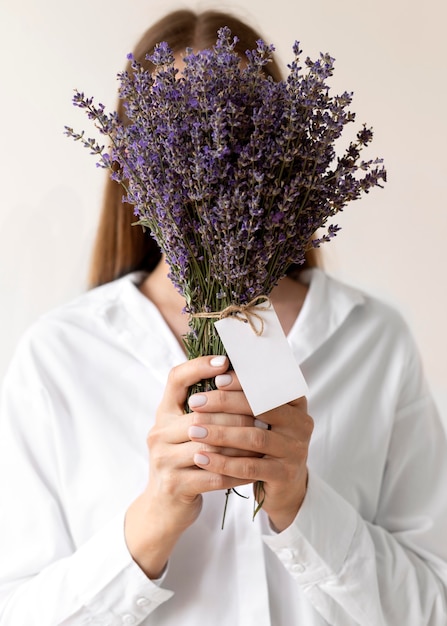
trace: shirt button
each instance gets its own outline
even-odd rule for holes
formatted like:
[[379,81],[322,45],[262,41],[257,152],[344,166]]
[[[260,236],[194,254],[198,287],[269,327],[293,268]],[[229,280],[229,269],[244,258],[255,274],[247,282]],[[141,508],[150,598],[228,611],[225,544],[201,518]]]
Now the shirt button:
[[136,619],[133,615],[128,614],[123,616],[123,624],[125,624],[125,626],[131,626],[136,623],[137,620]]
[[142,596],[142,597],[137,598],[136,602],[137,606],[142,607],[148,606],[150,604],[150,600],[147,598]]
[[297,563],[291,566],[291,570],[295,573],[303,573],[305,570],[305,566],[301,563]]
[[280,557],[285,563],[289,563],[293,561],[295,556],[294,552],[290,549],[282,549],[280,552]]

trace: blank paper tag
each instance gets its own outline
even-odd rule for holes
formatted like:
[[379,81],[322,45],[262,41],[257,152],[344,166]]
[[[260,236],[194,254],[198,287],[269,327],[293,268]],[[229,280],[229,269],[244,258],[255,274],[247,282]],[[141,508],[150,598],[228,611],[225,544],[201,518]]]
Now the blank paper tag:
[[[253,308],[264,322],[264,328],[261,336],[255,333],[249,324],[230,316],[215,322],[215,326],[220,336],[252,410],[255,416],[289,402],[307,394],[308,388],[300,368],[287,341],[273,306],[264,311],[266,305],[259,305]],[[255,319],[256,328],[260,328],[260,321]]]

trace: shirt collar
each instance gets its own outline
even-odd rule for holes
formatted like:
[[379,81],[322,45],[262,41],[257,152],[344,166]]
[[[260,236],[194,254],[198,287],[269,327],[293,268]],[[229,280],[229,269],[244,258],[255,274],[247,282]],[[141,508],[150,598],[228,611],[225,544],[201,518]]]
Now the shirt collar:
[[308,358],[338,330],[355,307],[364,304],[365,300],[364,295],[358,290],[346,285],[331,277],[317,267],[301,272],[301,281],[310,285],[302,308],[288,336],[288,340],[299,363],[303,363]]
[[107,303],[103,312],[106,323],[112,327],[118,338],[127,350],[153,371],[155,377],[164,383],[171,368],[186,360],[186,356],[178,342],[156,306],[145,296],[141,292],[138,287],[144,278],[145,274],[141,272],[134,272],[116,281],[116,289],[113,297]]
[[[105,321],[111,326],[128,349],[141,361],[156,372],[158,378],[164,381],[169,370],[186,359],[184,352],[155,305],[139,291],[138,285],[144,278],[143,272],[135,272],[116,281],[116,287],[113,298],[109,299],[104,310]],[[361,292],[334,279],[318,268],[301,272],[301,280],[310,286],[302,308],[288,336],[288,340],[299,363],[303,363],[308,358],[337,331],[355,307],[364,304],[365,298]]]

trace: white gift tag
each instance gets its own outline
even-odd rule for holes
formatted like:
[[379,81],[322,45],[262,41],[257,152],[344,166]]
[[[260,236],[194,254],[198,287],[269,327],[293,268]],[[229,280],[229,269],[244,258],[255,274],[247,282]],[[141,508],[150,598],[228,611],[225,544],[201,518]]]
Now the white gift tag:
[[[230,316],[215,322],[215,326],[220,336],[252,410],[255,416],[277,407],[307,394],[308,388],[303,375],[288,343],[273,306],[265,310],[265,305],[258,305],[253,308],[257,315],[261,317],[264,325],[262,334],[257,335],[249,324]],[[254,319],[255,328],[260,328],[260,320]]]

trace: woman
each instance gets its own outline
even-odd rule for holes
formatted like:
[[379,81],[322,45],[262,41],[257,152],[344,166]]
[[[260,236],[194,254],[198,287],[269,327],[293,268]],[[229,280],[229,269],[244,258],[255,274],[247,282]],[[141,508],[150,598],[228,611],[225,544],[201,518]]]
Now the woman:
[[[309,385],[310,394],[254,419],[240,386],[226,359],[212,355],[187,362],[179,340],[186,330],[182,299],[167,278],[167,267],[148,235],[130,226],[131,212],[122,209],[119,187],[109,182],[95,253],[91,282],[97,287],[74,302],[42,318],[23,339],[5,379],[0,426],[0,490],[3,507],[0,534],[0,626],[108,624],[221,624],[371,626],[445,626],[447,573],[447,502],[444,491],[447,457],[446,439],[422,375],[419,357],[406,327],[397,315],[381,303],[326,276],[310,258],[305,272],[292,271],[275,289],[271,299]],[[238,21],[221,14],[179,12],[166,17],[147,32],[135,53],[141,59],[157,41],[167,40],[175,51],[212,46],[219,26],[226,25],[241,39],[240,52],[253,47],[258,36]],[[254,482],[263,481],[266,496],[261,511],[252,522],[250,502],[232,493],[223,532],[220,528],[224,501],[223,490],[235,488],[240,495],[252,498]],[[192,412],[184,415],[185,392],[192,383],[214,376],[218,390],[194,395],[189,401]]]

